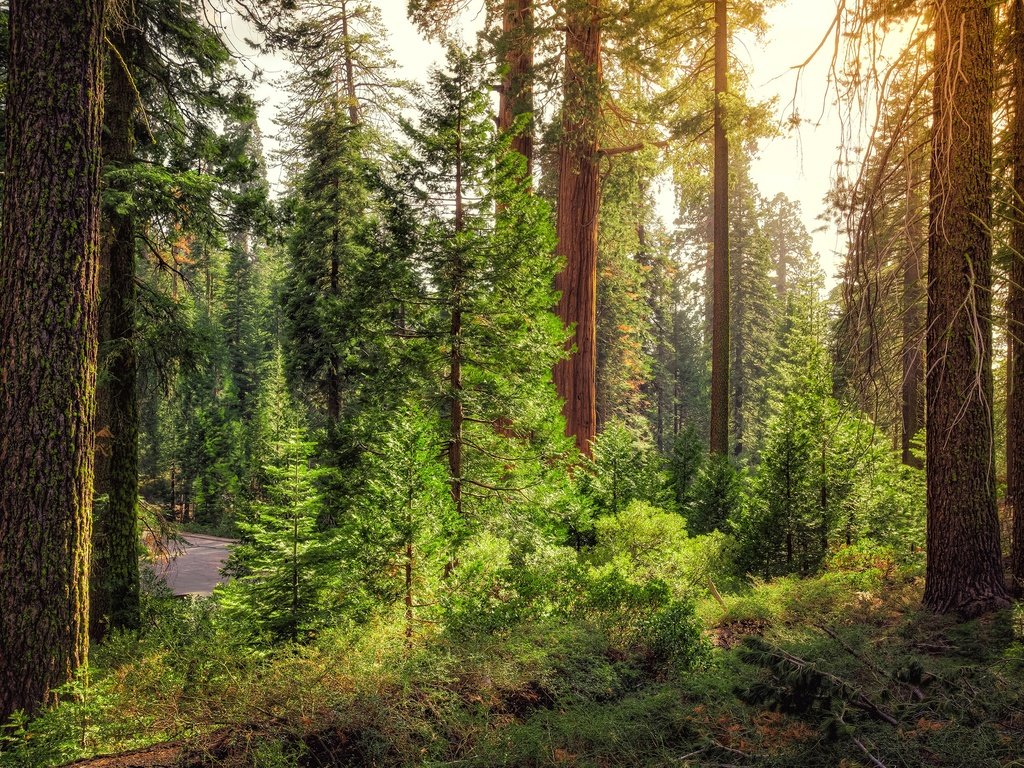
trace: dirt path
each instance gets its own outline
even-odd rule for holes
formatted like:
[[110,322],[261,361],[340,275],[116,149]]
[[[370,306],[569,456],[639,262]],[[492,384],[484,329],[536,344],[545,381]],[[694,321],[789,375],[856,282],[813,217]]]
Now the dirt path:
[[238,542],[231,539],[188,533],[183,536],[185,543],[175,556],[166,563],[155,564],[150,566],[157,575],[161,576],[173,593],[178,596],[189,595],[209,595],[215,586],[227,580],[219,572],[228,558],[230,547]]

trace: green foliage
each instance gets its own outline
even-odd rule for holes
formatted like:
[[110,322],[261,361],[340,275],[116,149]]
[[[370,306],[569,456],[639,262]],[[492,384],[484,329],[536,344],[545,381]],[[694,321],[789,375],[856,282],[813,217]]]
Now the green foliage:
[[235,577],[224,589],[223,601],[228,618],[253,628],[258,637],[265,636],[274,641],[307,639],[331,620],[329,590],[337,565],[334,546],[317,527],[322,501],[316,488],[316,481],[323,471],[310,466],[314,446],[297,426],[286,429],[272,449],[273,460],[265,469],[267,480],[264,497],[252,504],[253,519],[237,523],[244,539],[233,550],[227,568]]
[[592,503],[597,514],[617,513],[634,500],[646,501],[659,506],[668,506],[672,504],[668,474],[665,470],[664,461],[642,430],[632,429],[622,422],[614,421],[607,424],[594,443],[592,459],[589,464],[590,473],[580,480],[581,491]]
[[[379,435],[374,450],[365,457],[360,469],[365,473],[365,490],[338,523],[339,551],[346,565],[346,582],[357,599],[349,598],[358,616],[365,617],[371,611],[384,610],[408,600],[407,631],[417,633],[436,611],[428,608],[436,604],[441,575],[455,556],[457,544],[464,538],[465,522],[454,515],[446,472],[438,457],[439,423],[414,404],[409,404],[395,413],[391,428]],[[425,616],[421,616],[421,606],[428,606]]]
[[716,531],[725,531],[729,529],[729,522],[742,508],[745,475],[728,456],[712,455],[706,458],[693,483],[690,502],[686,508],[686,514],[694,533],[704,534]]

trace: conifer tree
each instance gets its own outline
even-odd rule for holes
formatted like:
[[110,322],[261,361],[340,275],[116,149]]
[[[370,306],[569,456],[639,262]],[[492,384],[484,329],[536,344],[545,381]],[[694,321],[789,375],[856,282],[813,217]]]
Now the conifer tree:
[[973,616],[1007,604],[1007,591],[1003,575],[995,494],[991,310],[991,186],[994,9],[982,0],[942,0],[936,7],[934,56],[935,70],[928,267],[927,398],[928,557],[924,603],[932,611]]
[[252,519],[238,523],[243,541],[233,551],[229,567],[237,577],[228,592],[227,607],[274,640],[297,641],[308,638],[327,623],[329,613],[326,592],[338,563],[329,539],[317,527],[322,505],[316,482],[324,470],[311,467],[315,443],[307,439],[302,428],[296,425],[294,406],[289,406],[290,418],[272,447],[271,462],[265,467],[266,481],[262,499],[254,501]]
[[485,505],[514,499],[548,470],[544,459],[562,451],[556,402],[551,387],[550,368],[561,356],[559,323],[550,310],[554,303],[550,285],[558,262],[552,257],[553,241],[547,204],[531,194],[523,171],[524,157],[510,149],[511,135],[497,135],[489,110],[485,68],[465,54],[451,48],[447,71],[434,71],[418,126],[406,126],[412,147],[409,175],[419,219],[417,257],[426,277],[424,294],[431,307],[421,334],[432,341],[426,368],[434,378],[427,390],[443,414],[447,432],[447,457],[452,498],[458,515],[468,517]]
[[0,649],[0,723],[19,710],[35,712],[86,662],[88,650],[88,588],[91,526],[98,304],[100,139],[102,127],[102,52],[106,5],[104,1],[16,0],[10,6],[10,51],[0,280],[0,558]]

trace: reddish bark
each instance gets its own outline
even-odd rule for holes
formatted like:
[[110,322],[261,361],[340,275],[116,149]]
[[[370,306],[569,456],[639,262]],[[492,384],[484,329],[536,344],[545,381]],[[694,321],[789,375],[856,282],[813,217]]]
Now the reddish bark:
[[[500,93],[498,120],[499,131],[508,131],[517,117],[533,112],[533,94],[532,77],[534,57],[533,34],[533,0],[504,0],[502,42],[503,56],[507,71]],[[514,138],[512,148],[526,158],[528,176],[532,176],[533,148],[533,127],[532,122]]]
[[569,357],[555,366],[554,379],[558,393],[563,399],[567,433],[575,438],[576,445],[585,455],[590,455],[592,442],[596,435],[596,316],[597,232],[600,204],[597,132],[601,81],[600,19],[598,10],[590,1],[573,3],[567,20],[565,76],[561,142],[559,148],[559,173],[557,219],[558,253],[565,261],[565,269],[556,277],[555,288],[560,292],[557,313],[567,327],[575,328],[569,343],[575,349]]

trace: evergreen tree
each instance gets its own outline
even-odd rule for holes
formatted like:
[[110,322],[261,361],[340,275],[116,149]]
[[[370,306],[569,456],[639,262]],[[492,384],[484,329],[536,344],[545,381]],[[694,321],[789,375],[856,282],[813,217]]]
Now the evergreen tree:
[[237,576],[228,591],[227,608],[272,640],[296,641],[310,637],[316,630],[326,625],[329,617],[328,591],[333,571],[338,565],[330,540],[316,526],[323,504],[316,487],[321,470],[310,467],[315,443],[307,439],[292,415],[272,449],[272,462],[265,467],[267,480],[262,498],[254,502],[252,520],[237,523],[243,539],[232,553],[229,569]]
[[937,612],[975,615],[1007,604],[995,500],[991,311],[991,191],[993,60],[993,9],[980,0],[941,0],[936,11],[934,56],[936,77],[934,92],[928,269],[927,382],[928,559],[924,605]]
[[424,299],[429,305],[421,334],[427,341],[428,396],[441,411],[447,431],[447,456],[452,497],[458,516],[486,520],[483,509],[496,504],[496,513],[532,488],[556,467],[550,463],[564,453],[555,397],[551,387],[550,368],[561,355],[562,332],[550,309],[555,302],[550,288],[556,265],[547,205],[531,194],[522,170],[524,158],[510,149],[510,135],[497,135],[489,110],[485,71],[479,62],[452,48],[447,71],[434,71],[418,127],[406,127],[412,146],[408,175],[420,221],[416,257],[425,277]]
[[103,1],[15,0],[10,6],[10,78],[7,91],[6,155],[0,259],[0,432],[0,583],[4,584],[0,624],[0,723],[19,710],[35,712],[86,662],[88,650],[88,582],[91,527],[98,300],[100,139],[102,128],[102,52],[106,5]]

